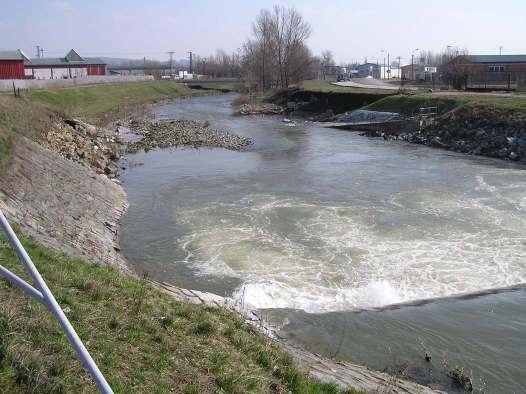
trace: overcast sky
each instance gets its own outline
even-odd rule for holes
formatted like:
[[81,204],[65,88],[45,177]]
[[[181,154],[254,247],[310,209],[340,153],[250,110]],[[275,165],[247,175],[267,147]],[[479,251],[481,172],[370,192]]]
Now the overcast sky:
[[166,59],[168,50],[174,50],[177,59],[186,57],[189,50],[201,55],[208,55],[220,48],[230,52],[237,49],[250,34],[250,25],[260,10],[278,4],[296,7],[314,29],[308,44],[316,55],[324,49],[330,49],[338,62],[384,59],[383,49],[393,57],[402,56],[402,64],[410,61],[411,53],[417,48],[438,51],[449,45],[467,49],[473,54],[498,54],[501,45],[505,54],[526,53],[526,0],[394,0],[359,1],[351,0],[291,0],[287,1],[241,0],[185,0],[12,0],[3,2],[0,17],[0,49],[23,49],[30,56],[35,56],[35,45],[41,45],[45,50],[45,56],[62,56],[73,47],[83,56],[101,56]]

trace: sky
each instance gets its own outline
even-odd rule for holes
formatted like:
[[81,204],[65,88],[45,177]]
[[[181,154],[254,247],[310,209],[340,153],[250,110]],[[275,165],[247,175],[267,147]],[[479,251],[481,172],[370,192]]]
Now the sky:
[[392,59],[400,56],[403,63],[409,63],[413,52],[417,56],[417,49],[439,51],[449,46],[468,49],[471,54],[498,54],[501,45],[503,54],[526,54],[526,0],[437,0],[433,1],[397,0],[327,0],[323,1],[301,0],[268,1],[260,0],[224,0],[220,1],[202,0],[3,0],[0,15],[0,49],[23,49],[31,58],[36,55],[36,44],[45,49],[44,56],[64,56],[69,49],[74,48],[83,56],[106,56],[110,57],[168,59],[167,52],[173,50],[175,59],[187,58],[188,50],[203,56],[213,54],[219,48],[229,52],[237,50],[251,34],[251,24],[261,9],[271,7],[276,4],[296,8],[311,25],[313,32],[307,43],[315,55],[324,50],[332,50],[337,63],[372,61],[381,61],[389,53]]

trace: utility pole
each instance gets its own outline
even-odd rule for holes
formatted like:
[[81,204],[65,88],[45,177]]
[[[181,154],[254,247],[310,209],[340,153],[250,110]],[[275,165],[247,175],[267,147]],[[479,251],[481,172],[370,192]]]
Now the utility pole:
[[36,57],[39,58],[40,58],[40,47],[38,44],[36,47]]
[[415,80],[415,76],[414,61],[414,52],[419,51],[420,51],[417,47],[412,53],[411,57],[412,73],[412,78],[413,82]]
[[193,55],[192,51],[189,51],[189,74],[193,74],[193,64],[192,55]]
[[390,58],[390,54],[388,51],[387,56],[387,65],[388,81],[390,78],[391,73]]
[[502,55],[502,50],[503,46],[501,46],[503,45],[499,46],[499,55]]
[[38,45],[36,47],[36,54],[37,58],[41,58],[43,57],[44,49],[42,48]]
[[167,53],[169,54],[170,64],[170,74],[173,74],[173,56],[175,52],[176,51],[168,51]]

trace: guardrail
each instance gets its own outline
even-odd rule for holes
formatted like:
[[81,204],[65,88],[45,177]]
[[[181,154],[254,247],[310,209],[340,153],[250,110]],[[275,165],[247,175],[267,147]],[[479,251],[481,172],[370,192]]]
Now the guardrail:
[[432,107],[420,107],[419,109],[418,116],[424,117],[437,115],[438,113],[438,107],[434,106]]
[[20,260],[31,277],[35,287],[34,287],[1,265],[0,266],[0,276],[4,277],[37,301],[48,307],[61,326],[67,338],[85,367],[93,378],[101,392],[105,394],[113,393],[111,388],[67,318],[29,256],[17,237],[2,211],[0,209],[0,225],[7,236],[11,245],[16,252]]

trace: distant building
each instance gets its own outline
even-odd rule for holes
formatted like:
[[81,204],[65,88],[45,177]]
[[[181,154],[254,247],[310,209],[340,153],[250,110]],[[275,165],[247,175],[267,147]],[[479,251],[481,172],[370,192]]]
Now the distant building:
[[402,79],[406,80],[410,80],[423,82],[424,81],[431,81],[434,77],[437,72],[437,67],[432,66],[428,66],[420,64],[410,64],[401,67],[401,73]]
[[9,51],[0,51],[0,79],[25,79],[24,63],[30,59],[20,50],[11,50]]
[[380,79],[381,73],[380,69],[380,65],[375,63],[370,63],[368,62],[363,64],[356,67],[357,72],[357,77],[362,78],[370,77]]
[[76,51],[71,49],[65,57],[53,58],[37,58],[29,59],[21,50],[7,51],[0,51],[0,79],[59,79],[72,78],[96,75],[106,75],[106,64],[102,59],[96,58],[85,58],[80,56]]
[[399,67],[382,65],[379,67],[380,73],[380,79],[400,79],[401,75],[401,70]]
[[25,62],[25,74],[27,78],[40,79],[58,79],[82,77],[96,75],[106,75],[106,63],[99,58],[86,58],[82,57],[72,48],[65,57],[53,58],[35,58]]
[[520,86],[526,85],[526,55],[466,55],[456,57],[445,66],[443,71],[447,73],[460,75],[465,78],[465,87],[473,89],[503,89],[512,90]]

